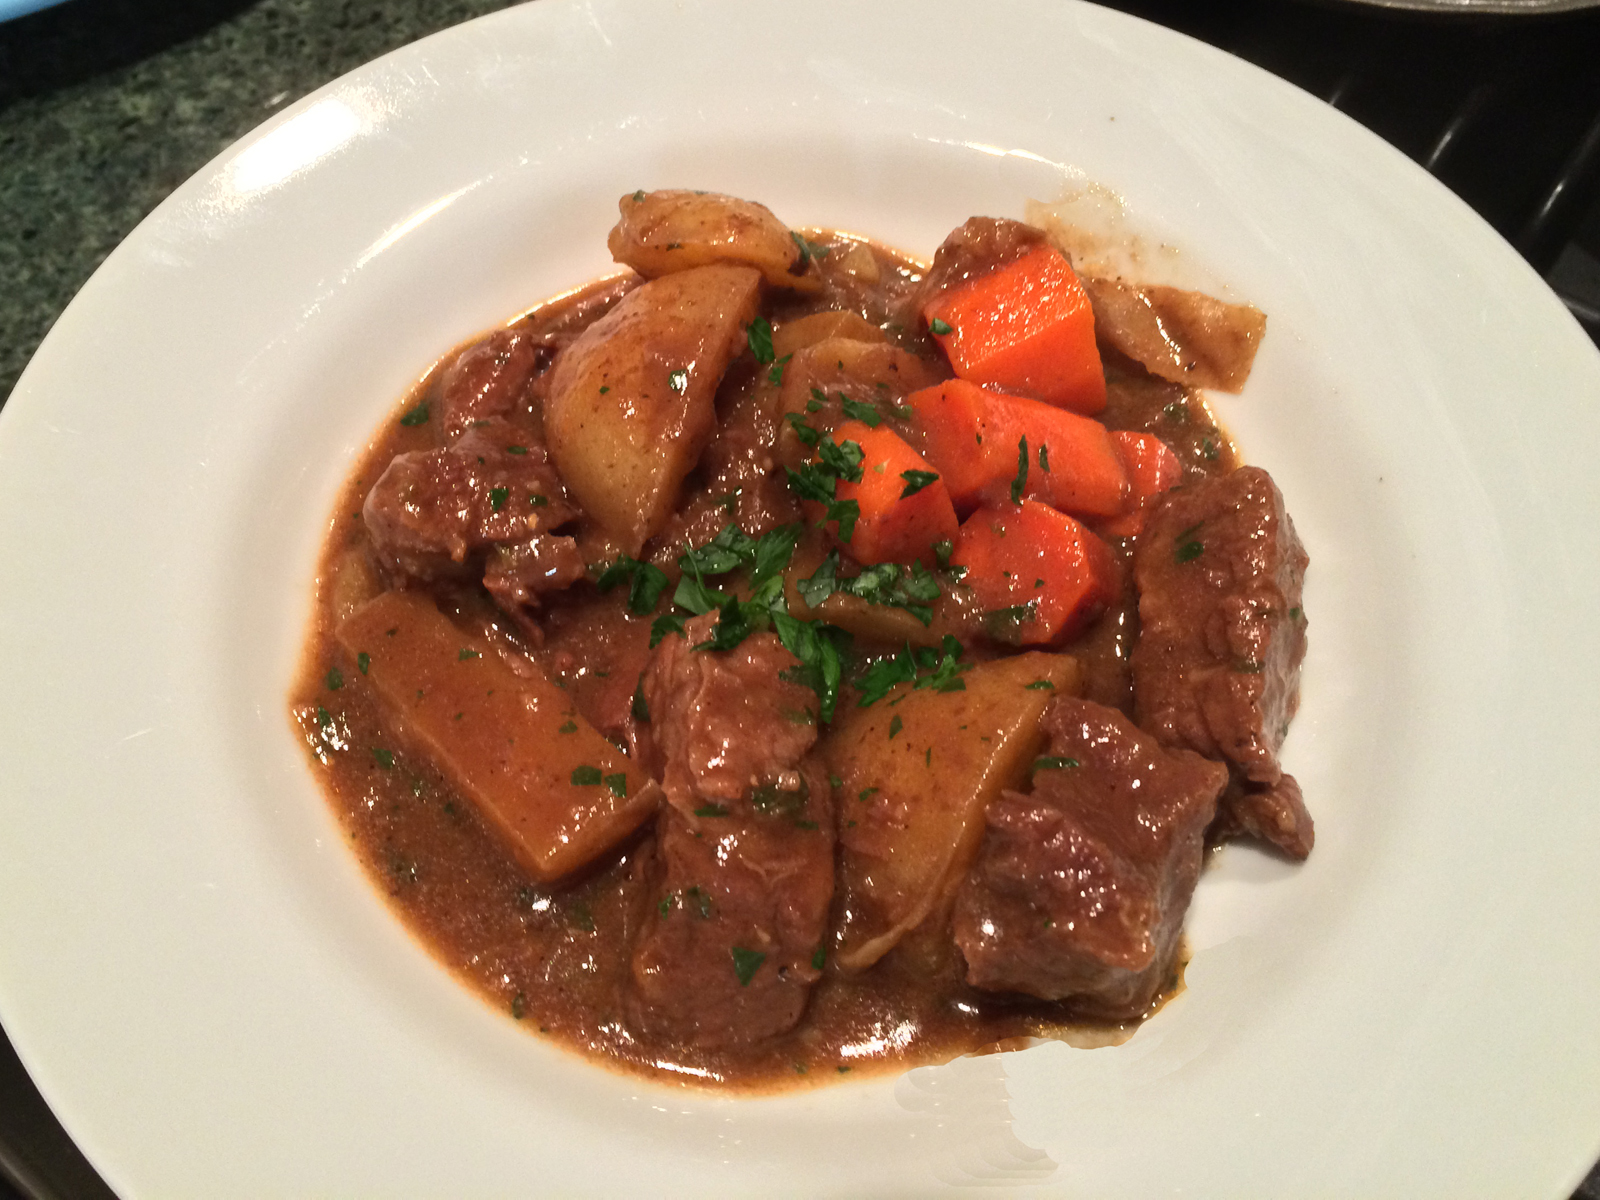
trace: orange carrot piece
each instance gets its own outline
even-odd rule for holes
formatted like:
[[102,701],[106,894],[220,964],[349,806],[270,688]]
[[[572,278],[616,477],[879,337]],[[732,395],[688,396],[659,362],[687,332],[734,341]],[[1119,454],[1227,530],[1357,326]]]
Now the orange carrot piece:
[[1095,340],[1093,312],[1085,290],[1065,258],[1051,246],[1041,246],[1021,258],[939,296],[922,313],[960,378],[1030,396],[1089,416],[1102,410],[1106,402],[1104,373]]
[[1123,513],[1108,520],[1099,527],[1106,535],[1122,537],[1137,536],[1142,530],[1147,509],[1156,496],[1182,482],[1183,468],[1175,453],[1156,435],[1116,430],[1111,435],[1125,466],[1130,484],[1128,503]]
[[965,380],[955,379],[912,393],[906,403],[914,410],[913,429],[922,436],[922,453],[941,475],[953,504],[966,509],[979,503],[984,492],[999,481],[1011,478],[1016,472],[1016,445],[992,436],[988,423],[988,408],[992,394]]
[[831,434],[835,443],[856,442],[863,451],[860,482],[839,481],[834,495],[837,501],[857,501],[860,511],[848,549],[852,557],[864,564],[921,560],[931,567],[936,561],[934,544],[955,538],[959,525],[946,485],[929,463],[889,427],[869,428],[864,422],[852,420],[839,425]]
[[959,378],[912,394],[907,401],[915,412],[913,427],[922,437],[922,452],[946,480],[952,501],[961,509],[987,502],[1010,501],[1012,484],[1020,476],[1021,439],[1026,438],[1029,464],[1022,494],[1045,501],[1055,508],[1078,515],[1096,517],[1114,516],[1124,512],[1129,485],[1125,467],[1111,436],[1099,422],[1040,401],[988,391]]
[[1129,489],[1129,477],[1112,435],[1097,421],[1036,400],[998,394],[989,396],[990,438],[1007,446],[1010,471],[1000,487],[991,486],[985,498],[993,501],[1008,500],[1011,483],[1020,473],[1019,455],[1024,437],[1030,464],[1022,494],[1044,501],[1056,509],[1079,516],[1098,517],[1114,516],[1125,511]]
[[978,509],[961,527],[950,562],[966,568],[963,581],[971,587],[987,613],[987,631],[995,640],[1028,645],[1059,643],[1076,634],[1114,599],[1118,590],[1117,570],[1108,545],[1073,518],[1034,500],[1024,500],[1021,505],[995,505]]

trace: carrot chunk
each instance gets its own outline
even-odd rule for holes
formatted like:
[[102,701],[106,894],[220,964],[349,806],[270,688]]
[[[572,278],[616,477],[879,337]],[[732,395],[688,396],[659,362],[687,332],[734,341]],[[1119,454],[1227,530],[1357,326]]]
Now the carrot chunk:
[[1117,448],[1127,472],[1130,488],[1127,505],[1122,513],[1099,526],[1107,535],[1123,537],[1135,536],[1142,532],[1146,510],[1157,495],[1177,485],[1182,480],[1183,468],[1175,453],[1156,435],[1117,430],[1110,435]]
[[974,507],[989,488],[1016,473],[1016,441],[1008,445],[989,429],[988,410],[992,394],[965,380],[954,379],[917,391],[907,398],[908,405],[914,410],[913,429],[922,436],[922,453],[940,474],[953,503],[963,508]]
[[961,527],[950,562],[966,568],[963,582],[971,587],[986,611],[986,631],[997,641],[1027,645],[1056,644],[1076,634],[1117,596],[1117,571],[1108,545],[1073,518],[1035,500],[1026,499],[1019,505],[995,505],[978,509]]
[[831,435],[836,443],[855,442],[862,449],[861,478],[856,482],[840,479],[834,495],[839,502],[855,501],[860,510],[848,548],[851,555],[863,564],[920,560],[931,566],[936,560],[933,545],[956,536],[959,525],[945,482],[923,457],[887,426],[872,428],[854,419],[838,426]]
[[[988,391],[959,378],[912,394],[907,401],[915,412],[914,427],[922,436],[922,452],[946,480],[953,503],[965,509],[981,503],[1011,500],[1012,484],[1019,484],[1019,495],[1037,498],[1064,512],[1093,517],[1114,516],[1124,512],[1129,485],[1125,467],[1111,436],[1101,423],[1040,401]],[[1025,454],[1028,465],[1024,472],[1021,461]]]
[[1019,259],[938,297],[924,309],[923,316],[961,378],[1030,396],[1089,416],[1102,410],[1106,402],[1104,373],[1094,336],[1094,317],[1086,291],[1064,257],[1051,246],[1042,246]]
[[992,395],[989,400],[989,421],[994,439],[1006,445],[1012,471],[998,495],[991,486],[988,499],[1001,499],[1021,472],[1020,457],[1026,453],[1030,463],[1020,493],[1043,501],[1062,512],[1091,517],[1113,516],[1124,511],[1130,483],[1113,437],[1100,422],[1039,401],[1004,395]]

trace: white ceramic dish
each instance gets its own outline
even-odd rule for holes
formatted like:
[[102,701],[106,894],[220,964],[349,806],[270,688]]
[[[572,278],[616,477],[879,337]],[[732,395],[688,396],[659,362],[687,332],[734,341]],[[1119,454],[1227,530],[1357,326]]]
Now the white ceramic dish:
[[[1600,356],[1527,266],[1467,209],[1398,154],[1306,94],[1181,36],[1084,4],[1013,0],[976,10],[955,0],[779,9],[724,0],[546,0],[440,34],[360,70],[275,117],[188,182],[114,253],[52,330],[0,419],[0,1017],[57,1114],[110,1183],[125,1195],[924,1195],[967,1184],[1002,1184],[1065,1197],[1564,1195],[1600,1150],[1600,757],[1597,753]],[[1251,458],[1275,473],[1312,555],[1304,708],[1285,752],[1318,817],[1318,848],[1301,869],[1234,846],[1201,884],[1188,991],[1121,1048],[1081,1052],[1058,1044],[772,1099],[742,1100],[639,1083],[560,1053],[477,1001],[407,938],[342,846],[283,714],[317,548],[334,491],[383,412],[435,355],[529,303],[601,273],[615,197],[640,185],[706,186],[767,201],[789,222],[851,228],[925,254],[967,214],[1013,214],[1088,177],[1120,193],[1158,263],[1225,284],[1270,312],[1269,336],[1247,394],[1221,408]]]

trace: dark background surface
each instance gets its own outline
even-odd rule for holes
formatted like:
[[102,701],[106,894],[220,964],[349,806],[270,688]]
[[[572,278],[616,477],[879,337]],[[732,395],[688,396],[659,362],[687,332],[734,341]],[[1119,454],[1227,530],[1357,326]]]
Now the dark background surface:
[[[374,57],[440,29],[505,6],[504,0],[195,0],[181,5],[131,0],[72,0],[0,27],[0,405],[62,308],[110,251],[178,184],[279,108]],[[1330,0],[1120,0],[1109,5],[1192,34],[1287,78],[1371,128],[1450,186],[1524,254],[1600,344],[1600,8],[1565,15],[1500,17],[1413,14]],[[49,1114],[6,1041],[0,1038],[0,1200],[99,1200],[112,1196]],[[1600,1200],[1599,1167],[1575,1194],[1582,1200]]]

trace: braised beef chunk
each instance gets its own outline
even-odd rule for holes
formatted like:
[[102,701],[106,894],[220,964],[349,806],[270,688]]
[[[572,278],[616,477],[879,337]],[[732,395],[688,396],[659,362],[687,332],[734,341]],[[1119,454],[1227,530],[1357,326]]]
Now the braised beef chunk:
[[540,595],[563,590],[585,577],[586,566],[573,538],[547,534],[537,534],[521,542],[495,546],[487,561],[483,582],[485,588],[500,606],[509,611],[521,606],[537,606]]
[[656,770],[671,804],[690,813],[705,800],[734,800],[748,795],[753,788],[779,780],[795,769],[817,740],[816,692],[782,677],[799,663],[771,632],[749,636],[733,650],[718,652],[691,649],[710,638],[718,616],[711,612],[687,622],[684,636],[670,635],[660,643],[643,678],[642,691],[650,713]]
[[1021,257],[1046,241],[1047,235],[1040,229],[1011,219],[980,217],[973,217],[951,233],[940,246],[916,296],[917,308],[924,309],[944,293]]
[[1285,773],[1275,783],[1267,785],[1251,783],[1237,778],[1232,781],[1220,805],[1221,816],[1210,834],[1219,841],[1236,836],[1250,836],[1274,845],[1291,857],[1302,860],[1308,856],[1314,844],[1314,823],[1305,805],[1300,785],[1292,775]]
[[1306,622],[1300,601],[1308,559],[1273,481],[1262,469],[1246,466],[1228,475],[1190,482],[1166,494],[1152,508],[1133,556],[1142,632],[1132,655],[1136,720],[1166,746],[1185,747],[1232,764],[1242,784],[1224,804],[1233,827],[1263,836],[1290,855],[1303,858],[1315,839],[1311,820],[1290,790],[1277,788],[1284,774],[1276,756],[1298,703],[1299,670],[1306,649]]
[[472,573],[471,555],[491,545],[513,545],[558,527],[577,515],[541,445],[527,430],[502,419],[491,418],[474,425],[449,448],[396,455],[366,497],[362,512],[365,524],[381,562],[399,575],[422,579],[463,576]]
[[1266,316],[1253,306],[1226,303],[1202,293],[1163,286],[1137,286],[1119,280],[1081,277],[1094,311],[1097,340],[1138,362],[1153,375],[1177,384],[1239,392],[1248,377],[1265,330]]
[[653,904],[633,951],[630,1020],[637,1028],[664,1033],[700,1047],[742,1046],[793,1028],[802,1016],[811,987],[820,976],[819,952],[825,935],[834,882],[831,791],[825,772],[810,759],[782,785],[769,784],[734,802],[703,802],[696,816],[667,805],[660,820],[650,893]]
[[659,820],[649,890],[653,905],[633,948],[629,1019],[639,1029],[663,1033],[700,1047],[743,1045],[788,1030],[798,1022],[821,965],[814,962],[825,935],[834,883],[832,791],[825,769],[807,753],[816,741],[816,726],[808,714],[814,694],[777,676],[796,662],[771,633],[750,636],[733,652],[697,651],[690,648],[708,637],[716,616],[709,614],[688,623],[687,638],[669,637],[658,649],[643,679],[655,753],[669,798]]
[[464,350],[444,373],[441,392],[441,419],[447,438],[455,439],[479,421],[495,417],[510,417],[525,400],[531,381],[540,365],[541,353],[538,344],[524,332],[502,328]]
[[1050,736],[1049,756],[1036,764],[1032,794],[1007,791],[986,810],[987,831],[978,859],[956,897],[953,936],[966,961],[968,982],[977,987],[1067,1001],[1081,1014],[1118,1019],[1140,1016],[1170,980],[1185,914],[1201,867],[1204,836],[1228,777],[1226,767],[1186,750],[1166,750],[1119,712],[1077,697],[1055,699],[1040,723]]

